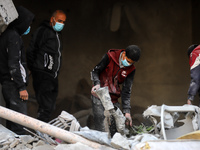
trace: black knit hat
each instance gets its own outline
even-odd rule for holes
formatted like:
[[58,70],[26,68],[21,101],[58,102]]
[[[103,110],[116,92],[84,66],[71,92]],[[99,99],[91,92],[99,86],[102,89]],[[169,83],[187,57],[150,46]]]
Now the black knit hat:
[[189,57],[191,52],[198,46],[198,44],[194,44],[190,46],[189,47],[187,53],[188,57]]
[[125,49],[126,53],[126,56],[130,59],[134,61],[138,61],[140,57],[141,50],[140,49],[137,45],[130,45]]

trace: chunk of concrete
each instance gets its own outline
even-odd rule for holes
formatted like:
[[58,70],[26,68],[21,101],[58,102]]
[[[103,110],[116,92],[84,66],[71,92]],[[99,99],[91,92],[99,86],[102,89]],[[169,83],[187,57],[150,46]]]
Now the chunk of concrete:
[[111,145],[115,148],[117,149],[130,150],[130,145],[129,147],[130,144],[128,140],[123,136],[119,133],[115,133],[112,139],[111,140]]
[[36,139],[30,135],[20,135],[19,137],[21,140],[22,144],[28,144],[33,142],[37,140]]

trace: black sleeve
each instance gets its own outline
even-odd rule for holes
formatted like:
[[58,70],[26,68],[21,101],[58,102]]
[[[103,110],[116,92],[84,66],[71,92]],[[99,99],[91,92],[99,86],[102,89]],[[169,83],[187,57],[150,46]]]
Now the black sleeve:
[[100,84],[99,76],[102,71],[106,68],[109,63],[109,58],[107,54],[105,54],[98,65],[95,66],[91,73],[91,78],[93,82],[94,85]]
[[36,54],[38,50],[40,47],[41,44],[42,46],[43,40],[45,29],[41,27],[39,27],[34,33],[32,36],[32,38],[30,42],[29,47],[28,47],[26,52],[27,62],[28,69],[32,71],[33,65],[36,59]]
[[16,84],[19,89],[19,91],[25,90],[26,89],[26,85],[25,82],[27,82],[23,80],[21,69],[25,69],[21,66],[23,65],[20,65],[21,57],[22,40],[20,36],[15,33],[11,35],[8,41],[8,45],[7,49],[8,55],[8,65],[10,74],[12,79]]
[[131,72],[126,78],[122,86],[122,91],[121,95],[122,103],[123,113],[130,113],[131,106],[130,105],[130,99],[132,86],[135,72],[135,70]]

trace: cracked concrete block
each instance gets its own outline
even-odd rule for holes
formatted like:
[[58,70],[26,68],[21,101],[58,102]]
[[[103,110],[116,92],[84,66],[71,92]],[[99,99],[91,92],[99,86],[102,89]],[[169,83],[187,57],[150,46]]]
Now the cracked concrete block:
[[61,144],[55,147],[55,150],[94,150],[94,149],[90,147],[79,142],[78,142],[74,144]]
[[116,133],[111,140],[111,145],[115,148],[117,149],[130,150],[130,145],[129,147],[130,144],[128,140],[123,136],[119,133]]
[[20,138],[22,143],[24,144],[28,144],[33,142],[34,140],[35,142],[35,138],[30,135],[22,135],[18,138]]

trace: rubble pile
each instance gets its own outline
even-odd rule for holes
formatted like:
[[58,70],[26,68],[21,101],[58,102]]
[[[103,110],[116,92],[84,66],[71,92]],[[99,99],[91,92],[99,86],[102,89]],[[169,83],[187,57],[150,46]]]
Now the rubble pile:
[[[178,150],[198,150],[200,146],[199,115],[199,108],[195,106],[168,106],[164,105],[160,107],[154,105],[150,107],[143,113],[144,117],[147,117],[151,119],[154,125],[149,128],[143,125],[136,127],[129,128],[129,131],[134,129],[134,135],[128,134],[122,134],[117,132],[111,137],[109,132],[102,132],[90,129],[87,127],[81,127],[79,123],[74,116],[68,113],[63,111],[59,116],[50,122],[51,126],[55,126],[65,131],[72,133],[67,136],[75,136],[73,137],[69,137],[66,141],[65,138],[61,139],[51,136],[51,133],[47,134],[43,133],[40,131],[35,131],[36,133],[29,132],[33,135],[17,135],[11,131],[1,125],[0,126],[0,150],[67,150],[124,150],[155,150],[159,149],[166,150],[174,150],[174,146]],[[179,136],[178,132],[183,130],[185,135]],[[182,121],[184,125],[176,125],[177,120],[178,122]],[[179,119],[181,113],[184,116],[182,120]],[[156,117],[160,118],[160,122],[154,118]],[[185,132],[189,132],[186,135]]]

